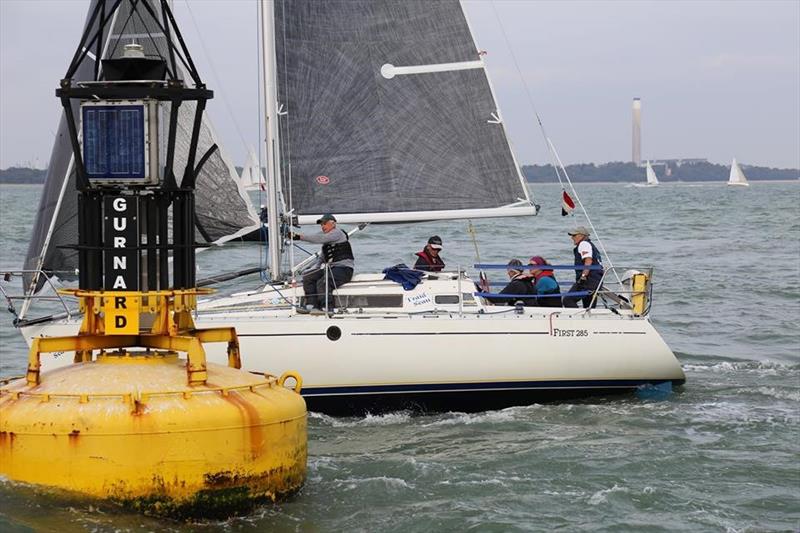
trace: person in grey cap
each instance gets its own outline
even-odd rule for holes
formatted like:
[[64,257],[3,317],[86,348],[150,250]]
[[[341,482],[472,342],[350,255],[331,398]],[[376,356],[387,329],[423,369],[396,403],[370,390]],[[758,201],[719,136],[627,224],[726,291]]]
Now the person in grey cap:
[[[322,245],[321,253],[317,267],[303,276],[303,287],[305,295],[305,308],[298,309],[299,312],[310,312],[316,309],[332,312],[334,305],[332,290],[343,285],[352,279],[354,268],[354,257],[347,233],[337,227],[336,218],[331,214],[325,214],[316,222],[320,225],[321,231],[313,234],[292,234],[293,239]],[[326,269],[329,269],[326,283]]]
[[582,300],[584,309],[596,306],[593,295],[600,285],[603,275],[603,271],[600,252],[589,238],[590,234],[589,230],[583,226],[579,226],[568,232],[575,246],[573,250],[574,258],[576,281],[574,285],[570,288],[569,292],[590,292],[585,296],[565,296],[563,299],[564,307],[578,308],[577,301]]
[[437,234],[429,238],[426,245],[422,251],[415,254],[417,258],[413,269],[431,272],[438,272],[443,270],[445,266],[444,259],[440,256],[440,252],[443,247],[442,240]]

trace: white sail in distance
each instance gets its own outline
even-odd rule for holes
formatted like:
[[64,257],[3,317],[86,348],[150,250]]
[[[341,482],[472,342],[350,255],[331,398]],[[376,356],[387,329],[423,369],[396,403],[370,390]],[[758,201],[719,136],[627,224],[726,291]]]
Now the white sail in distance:
[[735,158],[733,158],[731,165],[729,178],[728,185],[741,186],[750,186],[746,178]]
[[659,184],[659,182],[655,172],[652,166],[648,160],[646,166],[646,175],[647,185],[651,186],[655,186]]
[[247,190],[258,190],[264,181],[263,174],[261,171],[258,159],[255,154],[254,150],[250,149],[248,152],[248,159],[243,169],[240,178],[241,185]]

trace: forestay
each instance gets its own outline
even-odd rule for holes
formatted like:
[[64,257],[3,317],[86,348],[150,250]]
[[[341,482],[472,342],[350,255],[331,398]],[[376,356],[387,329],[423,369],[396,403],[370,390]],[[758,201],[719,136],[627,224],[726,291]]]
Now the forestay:
[[396,221],[536,214],[509,144],[481,57],[473,39],[460,3],[455,0],[351,0],[345,1],[281,0],[274,2],[282,187],[285,196],[291,191],[291,206],[302,222],[308,222],[321,213],[332,212],[345,222]]
[[[24,267],[27,270],[59,271],[59,278],[69,277],[65,271],[73,271],[77,266],[77,251],[60,247],[78,243],[77,224],[77,199],[72,154],[66,123],[62,116],[52,151],[46,180]],[[197,241],[202,242],[224,241],[249,232],[259,227],[259,220],[252,205],[239,185],[235,168],[226,155],[217,149],[206,161],[197,177],[196,210]],[[137,42],[142,45],[147,57],[167,56],[166,36],[147,16],[145,24],[137,12],[131,13],[131,4],[125,3],[116,13],[112,33],[103,37],[102,58],[117,58],[122,56],[125,43]],[[182,178],[185,168],[195,103],[183,103],[179,115],[173,170],[178,181]],[[198,143],[198,161],[217,142],[208,117],[204,115]],[[83,61],[74,78],[75,82],[95,80],[95,53]],[[36,282],[32,273],[24,277],[24,287],[28,293]],[[155,12],[160,13],[159,1],[146,0]],[[188,84],[192,79],[184,72],[182,77]],[[88,13],[93,11],[97,0],[93,0]],[[141,0],[136,10],[145,10]]]

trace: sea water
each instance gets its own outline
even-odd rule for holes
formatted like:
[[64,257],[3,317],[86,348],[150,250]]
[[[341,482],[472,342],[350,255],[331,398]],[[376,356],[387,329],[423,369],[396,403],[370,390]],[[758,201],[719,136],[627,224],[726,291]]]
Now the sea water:
[[[664,399],[619,398],[519,407],[473,414],[455,412],[421,415],[404,412],[353,418],[336,418],[310,413],[308,479],[302,491],[288,502],[260,507],[251,515],[224,522],[186,524],[140,516],[113,507],[0,480],[0,531],[196,531],[224,529],[243,531],[546,531],[550,530],[667,531],[797,531],[800,523],[800,183],[753,183],[749,189],[727,187],[722,183],[664,185],[639,189],[618,184],[577,185],[578,191],[609,259],[618,267],[655,266],[652,321],[679,358],[687,375],[687,384]],[[473,221],[482,262],[501,263],[540,254],[555,264],[572,263],[572,244],[566,232],[584,219],[560,216],[560,187],[548,185],[532,187],[541,211],[538,217]],[[439,234],[445,243],[442,255],[449,266],[471,269],[477,257],[465,220],[422,224],[372,226],[352,238],[358,271],[373,271],[402,262],[409,264],[430,235]],[[0,269],[21,269],[41,188],[33,186],[1,186],[0,197]],[[259,264],[264,253],[256,244],[233,244],[198,254],[199,277]],[[0,376],[23,374],[27,350],[8,313],[0,323]],[[255,277],[222,286],[226,292],[258,285]],[[503,272],[494,271],[493,281],[502,281]]]

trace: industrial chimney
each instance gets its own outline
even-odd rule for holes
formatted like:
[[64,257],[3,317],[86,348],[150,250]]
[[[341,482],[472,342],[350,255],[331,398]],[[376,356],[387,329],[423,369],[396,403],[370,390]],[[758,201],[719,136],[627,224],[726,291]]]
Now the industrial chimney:
[[638,166],[641,165],[641,102],[640,98],[636,97],[633,99],[632,110],[632,162]]

